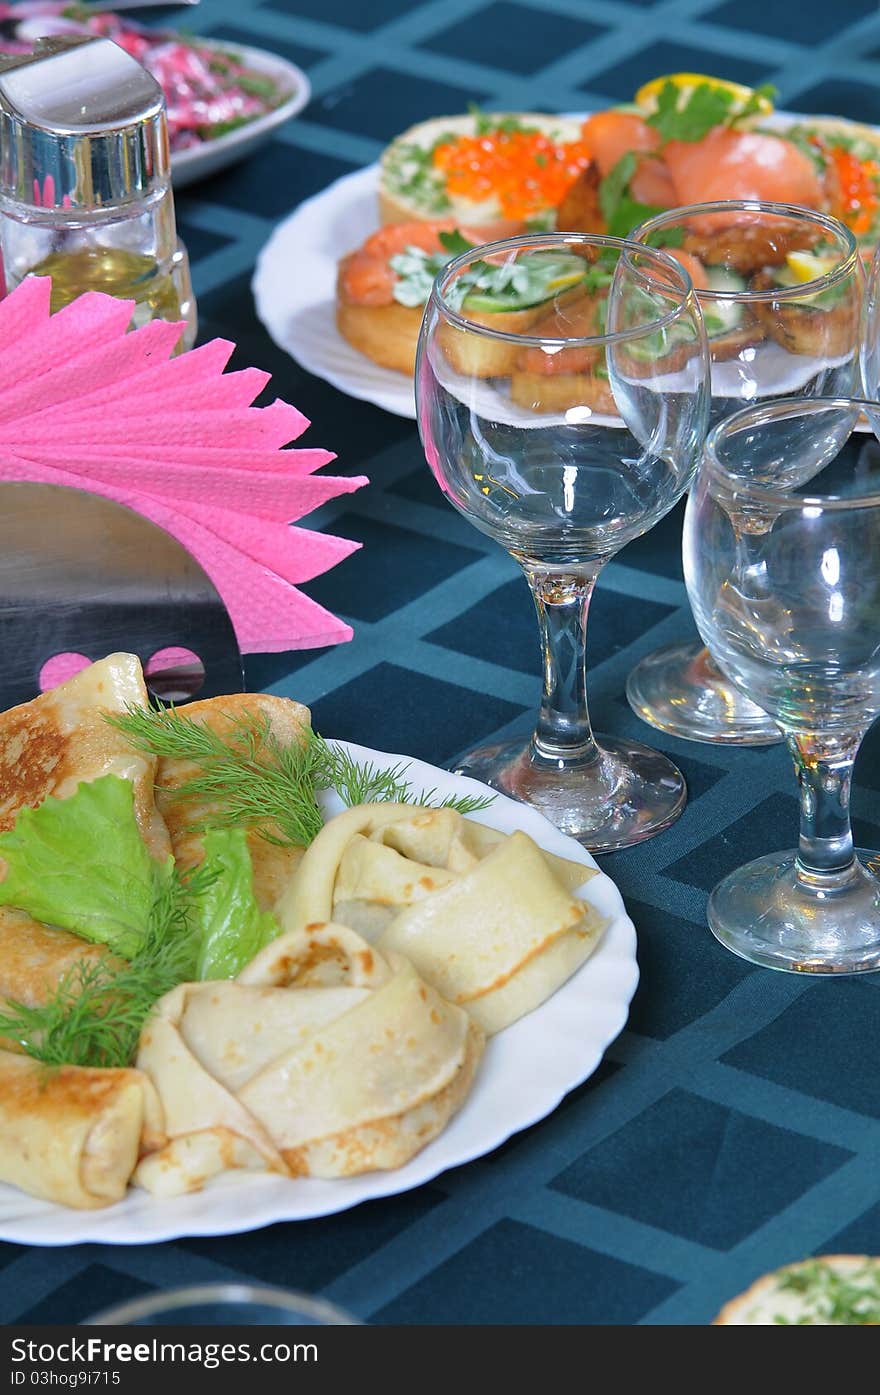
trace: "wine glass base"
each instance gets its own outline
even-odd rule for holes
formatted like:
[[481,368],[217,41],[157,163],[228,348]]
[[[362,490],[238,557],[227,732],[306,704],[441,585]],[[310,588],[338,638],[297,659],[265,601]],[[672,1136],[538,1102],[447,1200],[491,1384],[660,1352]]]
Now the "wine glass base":
[[715,667],[706,650],[697,643],[662,647],[642,659],[628,676],[626,694],[631,707],[642,720],[664,732],[690,740],[718,744],[770,744],[783,740],[780,730],[766,713],[736,689]]
[[851,974],[880,970],[880,879],[868,868],[880,865],[878,854],[860,849],[850,874],[839,877],[833,887],[825,877],[821,890],[805,890],[797,880],[795,851],[774,853],[746,864],[721,881],[711,893],[707,910],[709,926],[716,938],[735,954],[758,965],[793,972],[817,974]]
[[467,753],[455,767],[455,773],[468,775],[537,809],[562,831],[578,840],[591,852],[616,851],[656,835],[677,819],[686,805],[687,791],[683,775],[668,758],[641,743],[598,737],[599,757],[594,761],[564,763],[538,755],[533,744],[519,739],[475,749]]

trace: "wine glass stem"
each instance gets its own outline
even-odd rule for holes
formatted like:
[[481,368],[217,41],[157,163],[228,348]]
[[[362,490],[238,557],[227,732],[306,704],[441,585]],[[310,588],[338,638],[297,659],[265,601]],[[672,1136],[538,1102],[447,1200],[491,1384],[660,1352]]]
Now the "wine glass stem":
[[586,681],[586,637],[589,606],[600,565],[576,573],[561,575],[553,570],[523,562],[523,567],[531,590],[539,621],[542,654],[543,688],[540,712],[532,743],[536,755],[541,759],[573,765],[587,765],[598,761],[601,753],[594,740],[588,709]]
[[852,770],[862,736],[833,737],[790,733],[786,737],[798,777],[800,802],[800,829],[797,869],[798,879],[814,889],[824,879],[838,880],[854,867],[854,851],[850,815],[850,799]]

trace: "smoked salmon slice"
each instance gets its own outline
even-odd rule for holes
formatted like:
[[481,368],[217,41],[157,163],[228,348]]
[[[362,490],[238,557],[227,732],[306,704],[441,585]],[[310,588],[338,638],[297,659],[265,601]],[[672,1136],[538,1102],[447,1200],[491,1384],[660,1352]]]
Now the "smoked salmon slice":
[[582,127],[583,140],[603,176],[607,175],[624,156],[630,153],[653,153],[660,145],[659,133],[637,114],[611,110],[596,113],[587,118]]
[[677,204],[683,205],[725,199],[760,199],[818,208],[823,202],[823,184],[811,160],[792,143],[771,134],[715,128],[698,142],[671,141],[665,146],[663,154],[675,188]]

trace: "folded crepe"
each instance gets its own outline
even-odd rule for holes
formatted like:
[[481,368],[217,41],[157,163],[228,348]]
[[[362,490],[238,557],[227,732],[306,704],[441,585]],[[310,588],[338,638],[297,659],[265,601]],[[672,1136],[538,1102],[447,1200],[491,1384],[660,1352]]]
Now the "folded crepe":
[[454,810],[386,804],[355,806],[328,822],[308,849],[276,910],[286,931],[329,920],[354,928],[383,951],[406,955],[421,977],[449,1001],[465,1008],[487,1033],[495,1033],[541,1004],[585,961],[597,944],[606,923],[590,904],[571,894],[596,871],[544,852],[522,831],[506,835],[463,817]]
[[234,981],[182,984],[160,1000],[143,1032],[137,1064],[154,1082],[161,1100],[169,1143],[140,1162],[134,1180],[155,1194],[168,1195],[194,1190],[220,1170],[240,1167],[297,1175],[336,1177],[401,1166],[441,1131],[468,1093],[483,1047],[483,1033],[464,1011],[446,1002],[419,978],[411,963],[397,955],[378,953],[352,930],[328,923],[286,933],[267,946]]
[[47,1067],[27,1057],[0,1050],[0,1181],[11,1183],[37,1197],[83,1210],[110,1205],[123,1197],[142,1148],[156,1148],[163,1141],[161,1109],[151,1082],[137,1070],[67,1066]]
[[131,781],[134,789],[135,814],[142,837],[153,856],[164,861],[171,851],[167,830],[157,809],[153,789],[157,763],[155,757],[133,750],[126,737],[107,724],[104,713],[124,714],[128,705],[147,706],[148,697],[139,660],[134,654],[115,653],[81,671],[71,679],[27,703],[0,713],[0,832],[11,828],[21,807],[37,807],[49,795],[62,799],[74,793],[78,785],[111,773]]
[[[261,694],[235,694],[188,704],[183,716],[208,728],[225,740],[233,736],[239,723],[264,722],[272,738],[282,747],[301,741],[310,728],[309,709],[289,699]],[[187,870],[200,863],[204,852],[200,831],[216,820],[217,813],[223,810],[222,795],[212,799],[182,800],[175,794],[185,782],[200,772],[194,762],[163,758],[159,760],[156,778],[156,800],[169,832],[175,858],[181,870]],[[261,909],[272,909],[302,855],[302,849],[269,841],[264,835],[280,836],[280,830],[272,823],[261,832],[249,830],[246,839],[252,862],[255,895]]]
[[76,969],[78,965],[114,961],[105,946],[88,943],[78,936],[62,929],[45,925],[22,911],[8,907],[0,907],[0,1008],[6,1000],[14,1000],[31,1007],[40,1006],[50,999],[63,979]]

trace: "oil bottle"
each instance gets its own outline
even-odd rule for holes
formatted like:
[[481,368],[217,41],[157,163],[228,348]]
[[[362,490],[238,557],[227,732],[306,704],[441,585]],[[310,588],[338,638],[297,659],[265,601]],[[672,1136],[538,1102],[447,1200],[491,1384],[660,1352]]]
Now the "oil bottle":
[[124,50],[103,37],[66,35],[39,40],[32,54],[0,56],[0,268],[7,293],[29,274],[51,276],[53,313],[85,291],[100,291],[136,302],[133,328],[155,317],[186,323],[179,350],[193,346],[197,325],[187,254],[176,233],[164,93],[154,78]]

